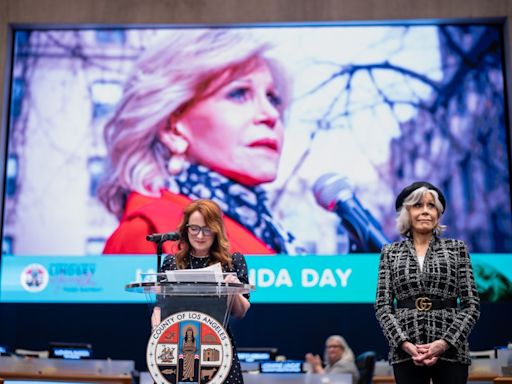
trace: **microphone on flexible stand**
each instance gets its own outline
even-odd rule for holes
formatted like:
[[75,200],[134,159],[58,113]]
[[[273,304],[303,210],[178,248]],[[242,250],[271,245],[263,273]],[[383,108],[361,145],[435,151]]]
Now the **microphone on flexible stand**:
[[146,236],[146,240],[151,242],[155,242],[157,246],[156,254],[157,256],[157,273],[161,273],[161,266],[162,246],[165,241],[175,241],[180,240],[181,237],[179,232],[169,232],[167,233],[159,233],[151,234]]
[[166,233],[157,233],[149,235],[146,236],[146,240],[152,242],[156,242],[156,243],[160,242],[171,241],[175,241],[180,240],[180,233],[178,232],[170,232]]
[[363,252],[380,252],[383,246],[389,242],[376,219],[371,214],[360,202],[357,198],[346,178],[334,173],[328,173],[319,177],[313,186],[313,193],[318,204],[327,210],[336,213],[341,220],[342,224],[347,228],[352,238],[360,247]]

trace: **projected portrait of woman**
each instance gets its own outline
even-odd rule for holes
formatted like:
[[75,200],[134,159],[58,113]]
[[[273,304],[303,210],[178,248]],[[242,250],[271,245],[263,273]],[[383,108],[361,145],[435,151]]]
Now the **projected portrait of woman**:
[[291,235],[278,228],[266,203],[266,196],[259,186],[276,178],[283,144],[284,132],[283,119],[289,96],[288,81],[281,64],[267,54],[270,48],[268,44],[257,40],[249,34],[230,30],[183,30],[177,32],[161,44],[143,54],[127,79],[123,96],[116,111],[106,125],[104,134],[108,153],[108,167],[105,180],[99,189],[99,197],[106,207],[119,218],[119,226],[106,242],[104,254],[154,253],[155,245],[145,241],[145,236],[151,233],[172,231],[177,227],[183,208],[193,200],[201,198],[212,199],[220,205],[226,215],[226,226],[231,245],[241,252],[259,254],[288,253],[291,247]]
[[[380,252],[383,244],[399,239],[391,229],[396,215],[390,203],[403,184],[427,178],[443,188],[449,201],[457,201],[444,219],[451,237],[463,239],[475,253],[508,253],[512,247],[510,184],[508,143],[501,29],[498,25],[302,26],[287,25],[250,27],[239,26],[182,28],[170,26],[141,28],[16,31],[15,36],[11,90],[3,236],[5,253],[19,255],[154,254],[156,245],[145,240],[145,235],[175,231],[184,206],[200,198],[212,199],[223,208],[230,243],[245,254],[278,254],[337,255]],[[172,253],[172,242],[164,243],[164,252]],[[490,267],[503,269],[495,262]],[[483,196],[475,205],[475,196]]]

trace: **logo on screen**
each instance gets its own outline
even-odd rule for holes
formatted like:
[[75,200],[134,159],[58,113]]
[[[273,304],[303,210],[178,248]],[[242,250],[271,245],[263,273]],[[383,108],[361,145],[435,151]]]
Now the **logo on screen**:
[[31,292],[39,292],[45,289],[48,283],[49,279],[49,275],[47,269],[43,265],[39,264],[30,264],[23,269],[20,276],[20,284],[26,291]]
[[232,361],[232,345],[226,330],[216,319],[204,313],[195,311],[187,311],[174,314],[163,320],[153,331],[148,342],[146,356],[148,369],[155,382],[162,383],[172,383],[191,382],[203,384],[210,383],[223,383],[229,374]]

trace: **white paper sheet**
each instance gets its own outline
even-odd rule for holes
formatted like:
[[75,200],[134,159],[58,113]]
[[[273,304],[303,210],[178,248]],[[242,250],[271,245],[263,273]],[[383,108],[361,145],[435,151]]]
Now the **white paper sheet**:
[[168,282],[220,282],[224,281],[222,269],[220,262],[212,265],[205,268],[193,269],[184,269],[168,271],[165,271],[166,277]]

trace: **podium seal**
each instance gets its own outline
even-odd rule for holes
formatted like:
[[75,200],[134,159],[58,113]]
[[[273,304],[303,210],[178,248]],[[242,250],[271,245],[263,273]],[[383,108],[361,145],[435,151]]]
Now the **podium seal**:
[[163,320],[153,331],[148,342],[146,356],[148,369],[156,384],[176,384],[184,382],[206,384],[206,383],[219,384],[223,383],[229,373],[231,367],[233,354],[231,341],[225,329],[216,319],[204,313],[195,311],[186,311],[173,314]]

